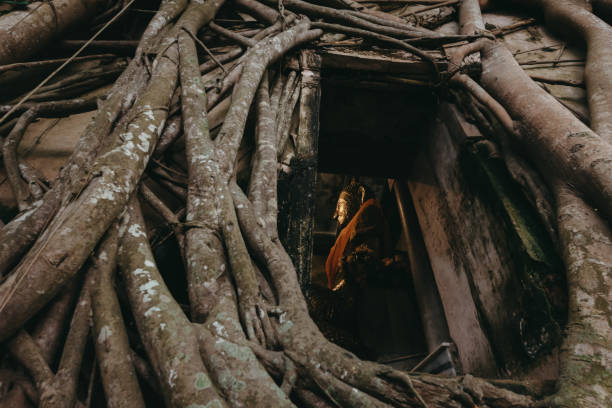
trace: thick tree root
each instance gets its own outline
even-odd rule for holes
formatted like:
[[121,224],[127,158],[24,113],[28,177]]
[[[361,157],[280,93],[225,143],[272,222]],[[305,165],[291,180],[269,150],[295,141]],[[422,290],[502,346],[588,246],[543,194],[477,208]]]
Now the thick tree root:
[[94,267],[95,283],[91,290],[93,318],[93,334],[97,360],[100,366],[100,373],[106,396],[106,401],[109,407],[144,407],[144,401],[140,390],[132,360],[130,347],[118,300],[113,287],[113,276],[115,271],[118,242],[118,228],[114,224],[108,231],[98,250]]
[[200,357],[195,329],[191,325],[179,306],[172,297],[157,269],[148,241],[143,219],[137,201],[133,199],[121,227],[122,231],[118,261],[139,333],[147,351],[148,356],[159,379],[166,402],[169,406],[188,406],[192,404],[215,404],[220,407],[225,406],[212,383]]
[[[586,197],[592,198],[589,188],[577,183],[570,187],[567,180],[558,174],[540,168],[549,186],[553,187],[557,206],[559,235],[564,261],[567,268],[570,303],[567,330],[562,349],[559,390],[548,402],[555,406],[566,407],[595,407],[609,405],[611,390],[609,353],[611,330],[608,316],[612,300],[606,290],[612,265],[610,257],[612,240],[609,226],[580,196],[577,186]],[[549,98],[524,73],[509,56],[509,51],[499,45],[483,42],[483,86],[505,103],[509,113],[524,126],[520,136],[523,142],[555,138],[558,148],[567,149],[568,165],[579,165],[578,152],[584,147],[587,151],[584,157],[591,160],[611,147],[607,133],[611,114],[599,115],[597,106],[591,113],[593,121],[599,122],[599,127],[604,133],[600,136],[584,126],[560,105],[551,105],[545,119],[527,112],[534,97]],[[580,11],[565,3],[556,3],[554,12],[563,14],[573,10],[584,17],[584,10]],[[589,152],[588,144],[582,144],[583,137],[591,139],[597,147]],[[512,78],[511,87],[498,80],[499,75]],[[586,89],[596,95],[600,88],[591,86]],[[574,126],[583,127],[584,133],[573,133]],[[607,76],[603,75],[598,83],[607,84]],[[588,168],[597,173],[596,165],[592,164]],[[573,145],[563,147],[566,141]],[[554,7],[547,2],[546,7]]]

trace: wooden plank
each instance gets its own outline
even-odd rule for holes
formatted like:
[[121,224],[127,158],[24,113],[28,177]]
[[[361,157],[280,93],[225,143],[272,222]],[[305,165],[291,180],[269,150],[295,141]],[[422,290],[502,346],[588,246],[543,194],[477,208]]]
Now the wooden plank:
[[[299,118],[295,157],[292,161],[291,174],[281,176],[284,191],[279,191],[279,200],[288,204],[283,208],[279,208],[279,229],[280,237],[294,264],[302,290],[307,294],[310,282],[313,247],[314,214],[319,126],[319,112],[321,92],[320,70],[321,64],[321,57],[315,52],[311,50],[303,50],[300,54],[300,67],[301,89],[299,104]],[[280,225],[284,226],[284,230],[280,230]]]
[[[510,237],[504,221],[491,204],[485,202],[483,197],[475,194],[459,163],[460,144],[475,139],[482,139],[480,132],[466,121],[457,110],[449,106],[444,106],[442,119],[452,130],[450,135],[445,125],[438,121],[428,145],[428,153],[435,189],[427,194],[438,194],[438,198],[426,197],[422,187],[416,189],[416,184],[412,183],[420,202],[419,219],[431,224],[437,219],[439,229],[422,226],[430,257],[450,326],[452,318],[448,316],[449,310],[458,308],[453,302],[462,300],[455,298],[457,291],[466,297],[470,297],[481,331],[488,341],[498,369],[514,370],[524,356],[521,337],[518,327],[523,312],[524,290],[521,283],[522,263],[516,256],[516,244]],[[452,338],[457,341],[457,337],[451,328]],[[458,345],[461,356],[463,346]],[[450,286],[443,292],[442,287]],[[466,315],[458,319],[466,319]]]
[[[462,238],[466,249],[463,258],[473,286],[475,298],[481,313],[481,320],[487,322],[489,338],[494,345],[498,361],[506,370],[516,373],[517,369],[523,369],[521,362],[526,353],[526,345],[532,354],[541,347],[551,346],[544,339],[554,343],[555,330],[554,313],[549,315],[547,304],[552,301],[544,293],[559,293],[564,291],[564,285],[553,277],[564,274],[562,264],[534,208],[528,203],[519,187],[511,177],[497,153],[481,147],[484,137],[473,125],[469,124],[458,109],[451,105],[443,104],[440,111],[442,120],[451,129],[451,139],[441,142],[446,146],[454,146],[456,152],[461,144],[474,147],[466,149],[464,161],[470,161],[471,170],[463,178],[463,185],[471,184],[473,193],[463,194],[454,190],[446,195],[452,219],[461,219],[461,224],[466,232]],[[451,185],[446,180],[450,172],[444,168],[437,177],[442,185]],[[538,279],[545,283],[546,289],[542,290]],[[542,363],[533,361],[531,366]]]
[[[440,167],[438,171],[431,165],[427,152],[423,152],[416,160],[413,174],[408,183],[419,222],[446,317],[451,337],[457,348],[463,371],[483,376],[496,376],[497,366],[492,347],[480,317],[480,312],[473,299],[470,277],[460,253],[466,250],[454,232],[457,228],[447,200],[448,186],[440,186],[436,173],[446,170]],[[439,157],[435,160],[444,160],[448,166],[457,166],[456,157]],[[447,132],[440,123],[433,136],[440,132]],[[444,139],[450,142],[450,137],[445,133]],[[464,215],[458,222],[463,221]]]
[[475,140],[484,139],[484,137],[477,126],[467,121],[454,104],[444,103],[440,105],[440,110],[447,128],[453,136],[459,143],[463,143],[469,140]]
[[442,343],[450,341],[450,335],[443,308],[430,263],[411,198],[407,192],[403,181],[396,181],[392,184],[398,206],[398,210],[402,226],[402,232],[406,243],[415,293],[420,314],[425,338],[429,352],[436,350]]
[[[447,227],[455,233],[451,238],[454,242],[457,254],[457,268],[462,270],[468,279],[481,324],[490,342],[499,369],[503,369],[512,364],[521,356],[520,341],[515,313],[520,311],[519,302],[522,290],[511,254],[507,244],[508,238],[501,222],[480,197],[474,195],[459,164],[459,144],[448,132],[446,126],[438,126],[438,135],[430,143],[430,161],[435,164],[435,175],[444,194],[447,207],[449,220],[453,225]],[[460,140],[467,137],[463,135],[457,135]]]
[[[318,51],[322,57],[322,67],[335,69],[365,71],[372,73],[381,73],[400,74],[405,77],[409,78],[415,76],[419,79],[429,78],[433,81],[433,74],[431,64],[407,52],[399,50],[386,50],[382,51],[366,50],[357,50],[353,48],[345,47],[323,47]],[[447,61],[439,51],[430,51],[431,55],[436,58],[440,72],[447,70]]]

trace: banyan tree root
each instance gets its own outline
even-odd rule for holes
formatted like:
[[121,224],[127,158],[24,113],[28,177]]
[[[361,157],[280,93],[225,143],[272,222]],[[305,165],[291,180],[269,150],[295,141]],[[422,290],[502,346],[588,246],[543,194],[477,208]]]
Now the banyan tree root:
[[[198,58],[198,31],[211,22],[224,1],[165,0],[149,24],[132,59],[100,107],[60,175],[40,201],[0,230],[0,270],[8,276],[0,285],[0,338],[32,381],[22,381],[10,393],[13,402],[29,398],[42,406],[74,406],[79,383],[84,383],[81,373],[90,333],[108,406],[139,407],[146,403],[137,376],[157,390],[168,406],[288,406],[531,407],[542,397],[525,387],[511,387],[470,376],[451,378],[409,374],[376,363],[364,361],[327,340],[312,321],[291,260],[277,238],[277,160],[292,144],[288,129],[301,88],[298,72],[278,70],[274,77],[272,63],[296,47],[319,38],[325,29],[403,44],[405,39],[432,39],[440,36],[379,12],[367,12],[347,1],[345,11],[294,0],[281,2],[300,16],[252,0],[234,0],[234,4],[267,25],[248,38],[215,25],[211,27],[238,45],[202,65]],[[577,120],[528,78],[505,48],[487,38],[461,48],[465,54],[480,51],[484,70],[479,83],[457,72],[451,82],[460,85],[495,113],[508,136],[525,148],[556,199],[557,226],[568,272],[570,307],[568,333],[563,346],[560,391],[544,405],[603,407],[609,400],[609,300],[612,236],[605,221],[611,214],[610,143]],[[154,258],[147,227],[138,200],[138,191],[171,225],[183,251],[189,307],[178,304]],[[248,195],[236,183],[238,154],[250,110],[255,116],[255,148]],[[477,2],[466,0],[460,5],[461,39],[485,35]],[[152,156],[156,158],[147,172],[185,203],[184,220],[141,182]],[[181,131],[184,138],[186,162],[176,164]],[[57,373],[52,361],[68,329]],[[401,46],[425,58],[426,54],[413,46]],[[221,77],[217,91],[206,81]],[[460,66],[464,56],[460,53],[453,64]],[[145,360],[132,350],[144,350]],[[312,25],[309,18],[324,18]],[[605,128],[594,116],[591,122]],[[137,334],[127,321],[134,321]]]
[[[591,177],[596,177],[600,164],[610,164],[611,139],[607,131],[612,123],[610,111],[603,115],[598,94],[610,84],[607,73],[598,68],[596,61],[590,71],[591,81],[586,90],[595,100],[595,105],[591,104],[591,122],[599,134],[588,128],[529,78],[519,66],[505,47],[487,40],[479,40],[480,45],[474,44],[468,52],[480,51],[483,65],[482,86],[508,110],[499,115],[511,117],[519,123],[518,129],[508,131],[536,163],[555,153],[557,159],[537,167],[555,196],[557,211],[557,225],[562,252],[568,275],[569,305],[567,333],[563,341],[558,392],[541,405],[593,407],[604,406],[610,403],[611,386],[609,351],[611,347],[612,330],[608,318],[612,300],[606,290],[612,265],[612,230],[601,216],[609,218],[609,210],[605,209],[600,213],[594,211],[592,203],[600,203],[603,198],[593,196],[587,180],[566,180],[564,166],[580,166],[580,161],[591,162],[582,164]],[[597,19],[582,9],[576,10],[571,2],[543,3],[549,12],[569,18],[573,11],[577,14],[576,19]],[[600,39],[600,33],[586,37],[596,45]],[[547,105],[546,112],[530,112],[534,107]],[[607,36],[605,29],[601,36]],[[506,81],[499,81],[500,75]]]
[[92,332],[98,335],[94,339],[97,362],[99,364],[102,383],[104,387],[108,407],[117,407],[126,406],[139,408],[145,406],[133,362],[129,342],[118,299],[114,289],[114,274],[117,263],[118,241],[118,225],[113,225],[109,229],[97,252],[94,263],[94,274],[95,280],[91,290],[93,323]]
[[198,404],[204,405],[216,401],[218,406],[225,406],[213,385],[200,357],[196,332],[179,306],[173,299],[156,267],[148,242],[144,224],[138,202],[133,200],[125,217],[122,226],[123,231],[121,239],[118,262],[139,333],[153,367],[159,379],[165,401],[170,406],[187,406]]
[[2,151],[3,155],[3,159],[7,176],[12,188],[17,201],[19,210],[24,211],[30,207],[31,203],[31,199],[30,192],[19,169],[19,161],[17,157],[17,148],[26,129],[29,124],[36,119],[37,113],[36,109],[30,109],[22,114],[12,130],[7,137],[4,142]]
[[519,0],[515,2],[541,8],[545,15],[547,25],[552,29],[563,35],[580,36],[586,44],[587,58],[585,69],[585,80],[587,88],[587,96],[589,104],[589,114],[593,131],[603,138],[612,141],[612,119],[610,115],[610,106],[612,106],[612,73],[609,68],[612,64],[612,27],[585,8],[585,2],[569,0],[556,1],[546,0],[524,2]]

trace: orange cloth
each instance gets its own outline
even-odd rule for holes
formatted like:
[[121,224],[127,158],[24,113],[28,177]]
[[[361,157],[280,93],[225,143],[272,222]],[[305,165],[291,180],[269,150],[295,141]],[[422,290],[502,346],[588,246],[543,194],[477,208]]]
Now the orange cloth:
[[372,206],[376,206],[382,211],[380,204],[373,197],[362,204],[358,211],[347,225],[343,228],[330,251],[325,265],[326,273],[328,280],[328,285],[330,289],[334,288],[335,278],[339,268],[341,260],[347,245],[354,233],[360,217],[366,208]]

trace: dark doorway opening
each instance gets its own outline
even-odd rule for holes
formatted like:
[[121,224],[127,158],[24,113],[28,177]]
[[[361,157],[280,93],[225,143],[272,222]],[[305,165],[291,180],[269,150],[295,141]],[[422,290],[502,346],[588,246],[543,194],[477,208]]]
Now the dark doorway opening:
[[[324,333],[334,341],[361,356],[404,369],[411,369],[428,354],[428,350],[417,304],[398,211],[398,204],[391,186],[393,179],[402,179],[408,175],[411,160],[418,151],[435,112],[435,98],[429,89],[417,88],[370,87],[361,83],[345,83],[334,79],[334,72],[323,76],[321,100],[317,179],[310,294],[312,314]],[[352,180],[367,187],[379,206],[388,230],[390,251],[367,267],[367,277],[357,285],[333,288],[326,272],[326,263],[340,232],[337,221],[333,218],[340,192]],[[352,263],[354,253],[349,248],[342,257]],[[360,230],[352,233],[352,239],[359,239]]]
[[323,75],[320,111],[320,121],[318,159],[318,171],[328,173],[375,176],[390,178],[402,178],[408,175],[411,162],[419,150],[436,111],[436,98],[431,89],[423,87],[393,87],[381,88],[377,86],[369,87],[360,82],[347,83],[338,81],[331,75]]

